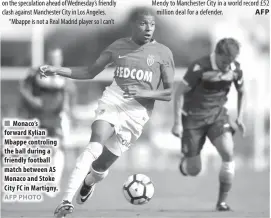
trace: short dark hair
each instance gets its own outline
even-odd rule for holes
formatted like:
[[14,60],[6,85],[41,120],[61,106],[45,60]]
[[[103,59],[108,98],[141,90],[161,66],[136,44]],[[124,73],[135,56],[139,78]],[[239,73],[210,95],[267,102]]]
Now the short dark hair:
[[130,19],[130,22],[134,22],[141,16],[153,16],[155,17],[153,10],[149,8],[145,7],[136,7],[138,8],[134,8],[131,12],[130,17],[129,21]]
[[240,45],[238,41],[233,38],[222,38],[217,44],[215,49],[215,53],[219,55],[224,55],[234,59],[235,58],[239,55],[240,51]]

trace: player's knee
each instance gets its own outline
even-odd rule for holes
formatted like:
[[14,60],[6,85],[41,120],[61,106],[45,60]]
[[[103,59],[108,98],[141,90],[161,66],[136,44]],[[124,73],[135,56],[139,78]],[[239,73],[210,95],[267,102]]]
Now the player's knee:
[[106,140],[104,136],[100,130],[99,132],[99,129],[95,127],[95,124],[93,124],[92,127],[92,132],[90,141],[93,142],[97,142],[101,144],[104,144],[105,140]]
[[192,176],[196,176],[200,173],[202,168],[201,159],[199,155],[198,156],[187,158],[187,159],[184,164],[186,164],[186,171],[188,175]]
[[192,167],[187,167],[187,171],[188,175],[193,176],[197,176],[201,171],[201,166],[190,166]]
[[230,161],[228,162],[222,162],[221,168],[219,176],[221,182],[227,183],[231,183],[234,177],[235,173],[235,163],[234,161]]
[[234,154],[234,153],[233,149],[227,149],[223,150],[221,153],[220,151],[220,155],[221,157],[223,162],[231,162],[233,160]]
[[223,162],[229,162],[233,160],[234,152],[234,144],[232,136],[232,134],[228,132],[225,133],[218,137],[214,140],[213,139],[213,143],[216,147],[221,157]]
[[106,142],[112,135],[114,131],[114,129],[113,125],[105,121],[100,120],[93,122],[92,127],[91,142],[97,142],[104,145]]

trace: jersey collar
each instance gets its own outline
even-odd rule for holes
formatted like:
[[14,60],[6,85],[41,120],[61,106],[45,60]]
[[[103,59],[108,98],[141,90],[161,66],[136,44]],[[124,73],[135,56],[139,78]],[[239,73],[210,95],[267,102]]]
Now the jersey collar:
[[[150,39],[152,40],[148,43],[143,45],[143,46],[146,45],[152,44],[156,43],[156,40],[154,39]],[[139,46],[141,45],[139,45],[133,41],[132,37],[131,37],[129,38],[128,38],[131,42]]]

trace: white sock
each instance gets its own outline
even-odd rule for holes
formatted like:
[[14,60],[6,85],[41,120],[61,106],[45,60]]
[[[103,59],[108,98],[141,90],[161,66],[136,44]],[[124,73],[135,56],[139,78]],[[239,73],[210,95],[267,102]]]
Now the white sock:
[[71,202],[72,202],[74,196],[81,184],[84,179],[89,171],[91,165],[94,160],[101,154],[103,147],[100,143],[95,142],[91,142],[86,148],[84,152],[77,158],[76,166],[71,175],[68,185],[67,189],[64,195],[63,200],[67,200]]
[[87,185],[91,185],[99,182],[105,178],[108,174],[108,170],[104,172],[100,172],[96,171],[92,168],[92,164],[90,168],[90,173],[88,174],[87,175],[85,179],[86,186]]

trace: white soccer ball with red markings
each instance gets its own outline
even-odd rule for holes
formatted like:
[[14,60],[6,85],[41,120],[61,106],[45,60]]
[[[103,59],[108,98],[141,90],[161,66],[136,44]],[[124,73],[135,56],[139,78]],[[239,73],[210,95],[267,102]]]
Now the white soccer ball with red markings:
[[150,201],[154,194],[154,186],[150,178],[147,176],[143,174],[135,174],[130,176],[129,176],[123,186],[123,192],[126,199],[132,204],[136,205],[140,205],[148,203]]

